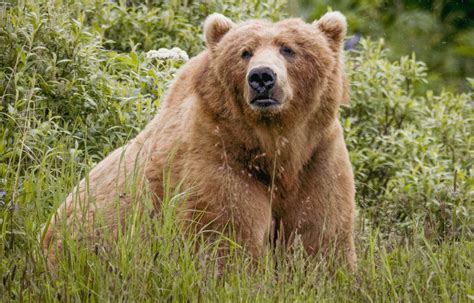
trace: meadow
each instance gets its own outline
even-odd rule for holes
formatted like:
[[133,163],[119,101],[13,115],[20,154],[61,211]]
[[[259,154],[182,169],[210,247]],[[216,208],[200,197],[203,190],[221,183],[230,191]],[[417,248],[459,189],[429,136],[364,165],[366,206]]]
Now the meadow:
[[179,47],[191,57],[203,50],[202,23],[208,14],[219,11],[235,21],[253,18],[282,19],[288,16],[284,0],[173,1],[41,0],[19,0],[0,3],[0,301],[42,302],[57,301],[103,301],[336,302],[474,302],[474,196],[473,159],[474,79],[465,79],[470,91],[458,92],[438,86],[436,91],[429,90],[429,67],[411,54],[392,60],[383,41],[365,37],[346,54],[346,64],[351,83],[351,105],[341,108],[340,116],[356,178],[358,218],[356,224],[356,245],[359,258],[357,271],[352,273],[332,262],[331,258],[309,258],[298,244],[288,253],[276,244],[256,265],[232,239],[221,237],[233,247],[223,272],[217,269],[216,244],[206,246],[196,252],[193,244],[201,238],[181,234],[175,218],[176,207],[184,197],[169,188],[160,214],[151,216],[151,202],[146,192],[142,201],[146,211],[136,211],[123,226],[115,244],[111,246],[105,233],[103,242],[80,245],[65,235],[65,255],[55,272],[48,269],[41,247],[42,229],[73,187],[90,169],[110,152],[130,140],[156,114],[168,85],[186,58],[167,58],[152,56],[154,49]]

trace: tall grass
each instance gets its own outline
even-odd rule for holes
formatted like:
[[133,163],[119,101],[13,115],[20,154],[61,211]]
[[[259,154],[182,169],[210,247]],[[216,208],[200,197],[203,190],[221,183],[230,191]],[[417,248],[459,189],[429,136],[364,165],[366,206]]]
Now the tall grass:
[[289,251],[269,247],[264,256],[255,262],[231,239],[221,237],[218,241],[227,241],[231,248],[224,270],[220,270],[216,243],[201,243],[199,250],[194,249],[202,237],[183,234],[177,226],[175,209],[184,198],[179,192],[169,192],[159,214],[154,213],[148,193],[144,193],[124,224],[115,243],[107,230],[92,241],[74,242],[70,229],[63,228],[65,252],[56,271],[48,269],[39,241],[42,228],[72,188],[94,164],[138,132],[156,112],[169,82],[183,62],[178,60],[149,58],[145,54],[150,49],[179,46],[193,55],[204,47],[199,36],[203,19],[212,10],[224,12],[236,20],[251,17],[283,18],[282,1],[239,1],[202,3],[181,1],[122,1],[24,1],[0,5],[0,218],[0,301],[250,301],[377,301],[471,302],[474,295],[473,245],[473,222],[472,93],[458,94],[445,91],[439,95],[419,90],[418,83],[426,80],[427,67],[412,56],[394,62],[388,61],[382,43],[365,40],[356,51],[349,53],[347,63],[352,85],[352,107],[342,109],[341,118],[356,175],[358,211],[357,234],[358,270],[353,274],[333,264],[333,260],[307,257],[299,244]]

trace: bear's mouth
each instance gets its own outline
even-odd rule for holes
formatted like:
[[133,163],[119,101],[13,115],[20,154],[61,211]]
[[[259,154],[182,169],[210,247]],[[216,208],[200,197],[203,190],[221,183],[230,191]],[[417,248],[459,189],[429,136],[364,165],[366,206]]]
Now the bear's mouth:
[[251,100],[250,104],[255,107],[264,109],[276,107],[280,105],[280,103],[279,101],[268,96],[257,96]]

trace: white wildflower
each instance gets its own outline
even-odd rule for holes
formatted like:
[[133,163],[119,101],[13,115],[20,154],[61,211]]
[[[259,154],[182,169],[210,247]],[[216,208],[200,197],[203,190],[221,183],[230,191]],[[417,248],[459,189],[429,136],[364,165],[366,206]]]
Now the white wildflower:
[[146,57],[150,59],[151,58],[155,58],[163,60],[167,59],[171,59],[187,61],[189,60],[189,57],[187,53],[183,50],[177,47],[170,49],[165,48],[161,48],[157,50],[151,50],[147,52]]

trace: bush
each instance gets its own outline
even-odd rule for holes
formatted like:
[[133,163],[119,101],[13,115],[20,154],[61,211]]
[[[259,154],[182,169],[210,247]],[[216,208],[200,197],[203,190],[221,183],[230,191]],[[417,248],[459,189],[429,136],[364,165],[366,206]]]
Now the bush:
[[[249,1],[237,0],[218,1],[214,0],[198,1],[187,1],[183,0],[170,1],[147,0],[149,1],[116,1],[119,3],[113,3],[102,1],[96,1],[93,8],[89,12],[88,22],[95,31],[99,32],[105,40],[105,47],[122,51],[130,51],[134,46],[143,51],[176,45],[185,50],[191,55],[195,55],[203,49],[204,44],[201,38],[202,26],[205,17],[214,12],[219,12],[224,14],[235,21],[251,18],[265,18],[277,20],[285,16],[284,9],[285,1],[279,0],[262,1],[258,0]],[[96,11],[102,11],[98,15]]]
[[422,94],[417,93],[418,84],[426,81],[426,66],[413,57],[403,57],[397,62],[388,62],[382,42],[377,43],[363,39],[360,49],[350,53],[347,62],[352,85],[352,102],[350,107],[342,111],[342,122],[346,131],[346,139],[355,171],[358,191],[357,200],[362,211],[368,215],[367,219],[383,230],[385,235],[398,235],[411,236],[418,227],[426,227],[426,232],[439,239],[449,236],[455,237],[472,232],[472,219],[474,214],[471,206],[473,185],[472,172],[473,159],[470,153],[472,149],[472,140],[471,135],[473,118],[472,93],[456,94],[444,91],[439,96],[430,91]]
[[[67,192],[78,180],[86,167],[92,165],[133,136],[154,116],[166,87],[182,61],[147,58],[144,52],[133,50],[126,53],[107,50],[104,46],[104,38],[86,23],[87,6],[69,5],[48,1],[27,1],[11,7],[2,7],[5,18],[0,18],[0,45],[5,46],[0,53],[0,190],[7,192],[0,198],[6,205],[0,207],[0,224],[5,229],[23,229],[23,216],[18,215],[16,220],[7,220],[14,209],[20,207],[22,213],[35,212],[43,223],[53,204],[60,201],[45,198],[53,195],[54,184],[59,182]],[[44,198],[48,202],[44,205],[38,205],[34,202]],[[74,171],[73,178],[64,177],[70,169]],[[109,9],[104,1],[104,10]],[[58,181],[67,180],[66,185]]]

